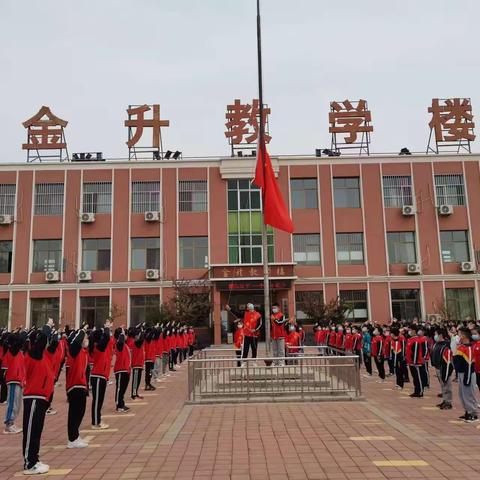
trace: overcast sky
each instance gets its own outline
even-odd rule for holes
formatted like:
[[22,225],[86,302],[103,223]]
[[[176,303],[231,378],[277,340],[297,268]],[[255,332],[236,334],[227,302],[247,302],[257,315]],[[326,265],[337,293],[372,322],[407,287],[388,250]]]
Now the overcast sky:
[[[49,105],[55,114],[69,122],[66,132],[70,152],[101,151],[108,157],[127,156],[125,120],[127,104],[160,103],[162,116],[172,122],[163,134],[165,149],[182,150],[185,156],[229,155],[229,147],[224,136],[225,106],[235,98],[247,100],[257,96],[255,18],[255,0],[0,0],[0,135],[2,143],[0,162],[24,161],[25,153],[20,149],[26,135],[21,122],[33,115],[43,105]],[[262,11],[265,101],[272,109],[270,124],[272,154],[312,154],[315,148],[329,145],[328,120],[329,101],[364,98],[368,101],[373,119],[372,152],[396,152],[404,145],[415,151],[424,151],[428,137],[428,107],[434,97],[471,97],[474,113],[480,115],[479,0],[330,0],[262,0]],[[480,138],[472,146],[479,152]]]

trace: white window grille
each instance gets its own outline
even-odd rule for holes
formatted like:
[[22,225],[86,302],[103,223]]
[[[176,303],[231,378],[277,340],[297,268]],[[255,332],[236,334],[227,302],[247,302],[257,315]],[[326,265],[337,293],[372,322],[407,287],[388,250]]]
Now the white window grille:
[[336,235],[337,243],[337,264],[364,264],[363,243],[363,233],[339,233]]
[[112,186],[111,182],[91,182],[83,184],[83,200],[82,213],[111,213],[111,204]]
[[63,215],[64,191],[64,183],[41,183],[35,185],[35,209],[34,211],[35,215]]
[[202,180],[200,181],[179,181],[179,212],[194,212],[207,211],[207,181]]
[[9,215],[14,215],[15,209],[15,199],[16,185],[12,184],[0,184],[0,214]]
[[310,265],[320,265],[320,254],[321,250],[320,241],[320,234],[294,234],[293,237],[294,261],[299,264]]
[[411,177],[409,176],[383,176],[383,191],[385,207],[400,207],[413,205],[413,199]]
[[160,211],[160,182],[132,182],[132,213],[143,213],[149,211]]
[[454,174],[450,175],[435,175],[435,184],[436,190],[437,206],[444,205],[460,206],[465,205],[464,180],[462,174]]

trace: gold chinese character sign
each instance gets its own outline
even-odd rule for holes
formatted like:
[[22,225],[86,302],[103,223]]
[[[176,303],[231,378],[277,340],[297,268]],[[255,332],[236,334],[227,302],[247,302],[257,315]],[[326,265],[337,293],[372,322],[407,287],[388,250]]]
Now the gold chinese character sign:
[[[22,149],[27,151],[27,161],[41,160],[47,158],[56,158],[62,160],[68,159],[67,143],[65,139],[64,130],[68,122],[59,118],[52,113],[49,107],[43,105],[36,114],[21,124],[27,129],[27,142],[22,145]],[[49,153],[45,154],[40,152],[49,150]]]
[[[232,148],[232,157],[238,149],[240,157],[241,155],[241,150],[256,148],[259,134],[260,116],[260,107],[258,99],[254,99],[251,104],[242,104],[240,99],[236,99],[233,104],[227,105],[226,119],[227,121],[225,125],[227,129],[224,133]],[[271,139],[268,129],[268,116],[272,110],[263,104],[262,113],[262,120],[264,128],[264,136],[265,143],[269,143]]]
[[[475,140],[474,129],[475,125],[473,118],[471,102],[469,98],[453,98],[449,99],[433,99],[431,107],[428,108],[428,112],[433,114],[429,123],[430,131],[427,153],[430,151],[437,153],[441,150],[456,151],[457,154],[461,149],[471,152],[470,143]],[[433,135],[435,139],[435,148],[432,147],[433,141]]]
[[342,149],[357,149],[359,154],[365,153],[369,154],[370,133],[373,132],[373,127],[370,123],[372,119],[371,113],[365,100],[354,101],[346,100],[342,102],[333,101],[330,103],[329,124],[329,131],[332,135],[332,150],[337,153]]

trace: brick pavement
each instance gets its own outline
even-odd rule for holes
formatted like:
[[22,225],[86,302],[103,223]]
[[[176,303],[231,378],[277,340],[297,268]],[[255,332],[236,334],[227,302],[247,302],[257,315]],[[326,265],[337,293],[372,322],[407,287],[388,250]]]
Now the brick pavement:
[[[437,388],[436,379],[424,399],[410,399],[407,391],[392,391],[393,379],[382,385],[372,380],[363,381],[366,402],[343,402],[197,406],[183,405],[186,394],[186,367],[158,385],[159,389],[131,408],[132,415],[113,415],[113,386],[108,387],[104,413],[111,429],[103,432],[89,431],[89,415],[85,419],[82,427],[92,446],[82,450],[66,450],[66,406],[63,386],[56,388],[55,406],[60,413],[46,419],[41,457],[54,471],[54,478],[72,480],[157,479],[280,480],[321,479],[344,480],[403,479],[480,479],[480,435],[479,424],[465,424],[456,420],[462,412],[457,399],[454,410],[441,412],[435,408]],[[21,436],[0,435],[0,480],[13,479],[21,470]],[[5,408],[1,406],[0,413],[3,417]]]

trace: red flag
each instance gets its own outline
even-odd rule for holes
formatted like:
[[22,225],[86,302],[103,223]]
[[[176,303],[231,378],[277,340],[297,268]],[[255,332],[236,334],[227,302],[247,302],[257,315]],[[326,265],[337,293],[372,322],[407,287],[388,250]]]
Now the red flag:
[[264,214],[264,223],[281,230],[292,233],[294,229],[288,210],[284,201],[273,170],[270,157],[267,151],[265,144],[262,144],[258,151],[255,175],[253,182],[256,186],[262,189],[264,202],[263,206]]

